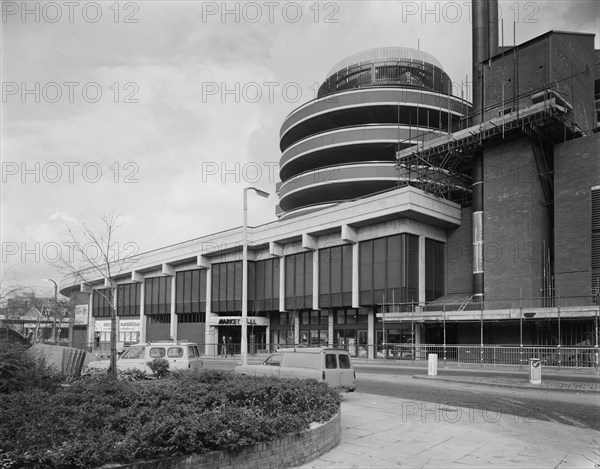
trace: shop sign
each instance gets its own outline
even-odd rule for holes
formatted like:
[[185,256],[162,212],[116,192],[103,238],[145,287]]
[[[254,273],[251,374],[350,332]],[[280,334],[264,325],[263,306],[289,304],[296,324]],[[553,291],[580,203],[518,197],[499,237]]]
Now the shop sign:
[[121,320],[119,326],[120,332],[139,332],[140,328],[140,321],[138,320]]
[[88,322],[88,305],[76,305],[75,308],[74,323],[77,324],[87,324]]
[[[240,325],[241,323],[241,318],[220,318],[218,322],[219,325]],[[247,324],[250,325],[257,325],[256,320],[251,318],[247,318]]]
[[111,330],[111,322],[109,321],[95,321],[95,331],[100,332],[110,332]]

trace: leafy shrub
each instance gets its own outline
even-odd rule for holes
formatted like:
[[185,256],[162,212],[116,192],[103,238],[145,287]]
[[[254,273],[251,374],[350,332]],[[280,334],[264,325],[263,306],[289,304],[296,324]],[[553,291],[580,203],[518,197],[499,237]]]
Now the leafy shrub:
[[166,376],[169,372],[169,361],[163,358],[156,358],[147,362],[147,365],[152,371],[157,378],[162,378]]
[[129,369],[125,370],[118,370],[118,379],[129,381],[141,381],[150,379],[146,372],[142,370],[134,369]]
[[45,388],[52,389],[58,386],[65,379],[64,375],[54,368],[48,365],[43,356],[32,356],[27,353],[27,347],[16,344],[10,344],[3,342],[0,345],[0,393],[7,393],[32,388]]
[[[141,370],[135,369],[128,369],[124,370],[118,370],[117,378],[120,380],[131,381],[141,381],[151,379],[146,372]],[[93,368],[85,370],[81,375],[79,379],[89,381],[104,381],[107,379],[108,369],[98,369]]]
[[340,395],[322,382],[239,376],[224,371],[209,371],[172,372],[168,379],[137,382],[87,379],[54,390],[36,389],[6,394],[0,403],[0,467],[12,468],[55,467],[94,467],[110,462],[129,462],[136,459],[195,453],[224,449],[232,450],[258,442],[272,440],[286,433],[299,432],[309,427],[311,422],[327,421],[339,410]]

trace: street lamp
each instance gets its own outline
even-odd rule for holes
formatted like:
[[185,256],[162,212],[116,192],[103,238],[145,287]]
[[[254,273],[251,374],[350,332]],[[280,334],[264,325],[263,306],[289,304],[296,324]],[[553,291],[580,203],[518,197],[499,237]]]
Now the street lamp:
[[54,322],[54,327],[53,331],[54,337],[54,341],[57,345],[58,341],[56,335],[57,335],[56,320],[56,310],[58,305],[57,301],[58,287],[57,282],[56,282],[52,279],[41,279],[44,281],[52,282],[54,285],[54,306],[53,310]]
[[248,307],[247,303],[248,299],[248,275],[247,252],[248,247],[247,236],[247,194],[248,190],[254,190],[259,196],[268,198],[270,194],[254,187],[246,187],[243,191],[243,242],[242,265],[242,309],[241,332],[241,356],[242,366],[247,364],[248,345],[247,338],[247,327]]

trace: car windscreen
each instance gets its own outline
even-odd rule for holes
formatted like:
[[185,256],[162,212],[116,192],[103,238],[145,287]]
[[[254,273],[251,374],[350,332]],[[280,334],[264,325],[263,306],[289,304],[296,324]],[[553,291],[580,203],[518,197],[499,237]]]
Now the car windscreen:
[[271,356],[265,360],[264,365],[275,366],[280,366],[282,357],[282,355],[278,354],[276,354]]
[[126,350],[120,358],[120,360],[135,359],[143,358],[144,354],[145,348],[144,346],[132,346],[127,350]]

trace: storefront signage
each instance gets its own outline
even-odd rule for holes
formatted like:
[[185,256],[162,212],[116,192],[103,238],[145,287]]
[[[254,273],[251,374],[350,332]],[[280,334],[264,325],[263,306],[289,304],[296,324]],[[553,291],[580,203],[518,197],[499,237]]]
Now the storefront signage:
[[97,321],[99,320],[95,321],[95,330],[98,332],[110,332],[111,330],[111,322],[109,321]]
[[87,324],[88,320],[88,305],[76,305],[75,308],[74,323],[79,325],[80,324]]
[[[207,325],[214,327],[225,326],[241,326],[243,323],[243,318],[240,316],[213,316],[207,318]],[[247,325],[252,327],[257,326],[269,326],[269,319],[265,317],[261,316],[256,316],[252,317],[247,317]]]
[[[118,328],[120,332],[140,332],[140,320],[122,320],[118,322]],[[99,332],[111,332],[111,321],[97,320],[95,323],[95,330]]]
[[[219,319],[218,324],[221,325],[240,325],[241,323],[241,319],[221,318],[223,319]],[[247,318],[247,324],[250,325],[257,325],[256,320],[251,318]]]
[[140,328],[140,321],[138,320],[121,320],[119,326],[121,332],[139,332]]

